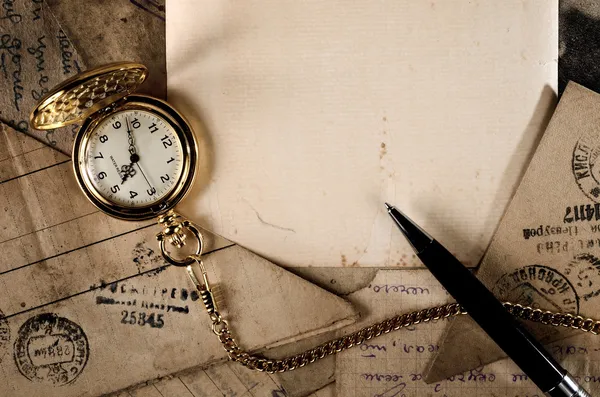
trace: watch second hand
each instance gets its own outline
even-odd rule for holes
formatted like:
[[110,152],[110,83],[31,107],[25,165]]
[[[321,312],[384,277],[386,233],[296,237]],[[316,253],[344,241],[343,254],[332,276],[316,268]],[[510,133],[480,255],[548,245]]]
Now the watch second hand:
[[152,186],[147,178],[144,173],[140,165],[139,166],[139,162],[134,163],[138,166],[138,168],[146,181],[150,187],[152,190],[153,188],[153,186]]

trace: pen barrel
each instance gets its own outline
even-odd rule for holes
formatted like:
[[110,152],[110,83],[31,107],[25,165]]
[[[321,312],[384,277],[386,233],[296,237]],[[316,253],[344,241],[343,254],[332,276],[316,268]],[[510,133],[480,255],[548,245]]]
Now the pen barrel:
[[467,312],[474,320],[544,393],[554,389],[560,384],[567,373],[522,325],[518,320],[508,313],[502,304],[471,272],[440,244],[435,240],[418,255],[434,276]]

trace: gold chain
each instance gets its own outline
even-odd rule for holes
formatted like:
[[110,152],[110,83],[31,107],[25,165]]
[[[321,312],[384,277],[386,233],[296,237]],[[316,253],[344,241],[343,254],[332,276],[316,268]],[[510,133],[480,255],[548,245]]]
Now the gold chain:
[[[201,252],[187,256],[186,261],[177,261],[177,266],[185,263],[188,274],[199,292],[203,302],[212,322],[212,330],[217,336],[231,360],[237,362],[250,369],[270,373],[290,371],[363,343],[371,339],[405,327],[460,315],[468,313],[457,303],[451,303],[398,315],[368,326],[352,333],[332,340],[298,354],[281,359],[270,359],[246,352],[238,345],[233,336],[228,323],[220,313],[209,282],[206,270],[201,259]],[[591,333],[597,336],[600,332],[600,321],[590,318],[586,318],[568,313],[545,311],[504,301],[503,306],[514,316],[521,319],[557,327],[561,326]],[[178,232],[183,234],[183,229],[189,226],[189,221],[182,221],[180,217],[173,213],[168,213],[169,222],[188,223],[183,227],[179,228]],[[176,229],[174,224],[166,224],[167,228],[160,234],[159,240],[164,241],[166,237],[173,237],[166,232]],[[202,275],[201,280],[197,277],[192,267],[192,263],[197,263]],[[167,257],[170,263],[174,262],[161,244],[162,255]],[[200,239],[197,227],[189,230]],[[165,226],[165,218],[161,217],[160,224]],[[176,241],[184,240],[181,235]]]

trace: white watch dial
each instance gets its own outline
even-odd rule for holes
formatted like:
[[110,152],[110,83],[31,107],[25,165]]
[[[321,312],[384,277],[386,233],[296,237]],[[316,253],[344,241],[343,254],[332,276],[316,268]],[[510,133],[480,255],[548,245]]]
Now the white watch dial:
[[100,195],[110,202],[127,207],[142,207],[152,205],[158,202],[175,188],[182,174],[184,162],[181,142],[172,126],[160,116],[146,110],[125,110],[117,112],[101,121],[90,134],[86,150],[85,169],[91,182]]

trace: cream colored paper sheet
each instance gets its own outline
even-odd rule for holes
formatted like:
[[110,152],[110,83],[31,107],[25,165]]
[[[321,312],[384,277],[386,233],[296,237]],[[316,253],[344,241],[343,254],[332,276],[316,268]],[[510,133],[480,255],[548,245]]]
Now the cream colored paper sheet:
[[[425,371],[429,362],[440,348],[441,337],[447,321],[439,321],[403,329],[372,340],[367,343],[339,354],[336,359],[336,383],[338,395],[346,397],[417,397],[426,396],[467,397],[471,396],[490,397],[541,396],[542,394],[510,360],[506,359],[430,384],[424,383]],[[363,319],[352,327],[358,327],[395,314],[416,310],[451,301],[447,293],[427,270],[381,270],[369,287],[350,295],[349,300],[362,309]],[[600,350],[597,336],[581,334],[548,346],[549,350],[593,396],[600,392]],[[465,341],[457,349],[453,359],[460,362],[462,354],[470,352],[474,344]]]
[[[157,226],[150,221],[134,223],[115,220],[100,213],[88,203],[76,185],[70,162],[66,157],[5,125],[0,124],[0,291],[0,395],[7,397],[27,395],[61,396],[97,396],[193,367],[208,365],[226,359],[226,354],[210,327],[210,321],[184,270],[167,266],[158,252],[155,237]],[[228,319],[239,343],[245,348],[252,350],[283,344],[341,327],[355,321],[355,312],[350,304],[226,240],[207,233],[205,263],[218,290],[222,313]]]
[[189,115],[201,115],[211,137],[212,163],[210,183],[197,189],[179,209],[204,226],[279,264],[291,266],[415,266],[420,265],[384,210],[383,201],[394,203],[440,240],[468,266],[478,264],[544,126],[546,112],[553,106],[557,75],[557,1],[520,0],[496,1],[377,1],[307,0],[200,1],[180,0],[168,5],[167,17],[168,100]]
[[[600,311],[600,276],[598,271],[600,252],[600,242],[598,238],[600,214],[600,182],[597,158],[598,152],[598,112],[600,108],[600,95],[571,82],[565,91],[540,144],[484,258],[477,275],[499,298],[548,310],[568,312],[586,317],[598,318]],[[450,329],[427,379],[442,379],[456,372],[496,360],[505,355],[493,342],[467,319],[459,319]],[[567,335],[564,328],[549,330],[536,328],[532,329],[538,338],[557,340]],[[460,351],[459,346],[477,339],[476,347],[467,352]],[[458,363],[458,354],[462,359]]]

